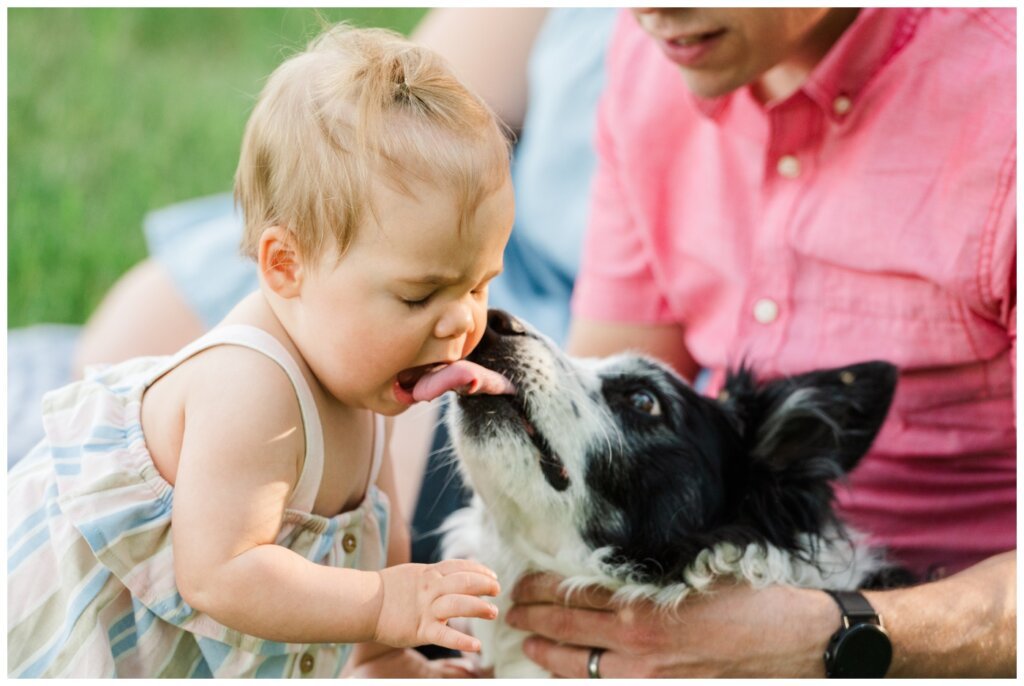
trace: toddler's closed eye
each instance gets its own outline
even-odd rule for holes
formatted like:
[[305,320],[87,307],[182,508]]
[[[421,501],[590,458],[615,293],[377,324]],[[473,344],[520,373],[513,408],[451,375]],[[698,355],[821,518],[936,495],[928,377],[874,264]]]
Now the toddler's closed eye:
[[432,293],[418,299],[410,299],[402,297],[398,298],[411,309],[418,309],[426,306],[426,305],[434,294]]

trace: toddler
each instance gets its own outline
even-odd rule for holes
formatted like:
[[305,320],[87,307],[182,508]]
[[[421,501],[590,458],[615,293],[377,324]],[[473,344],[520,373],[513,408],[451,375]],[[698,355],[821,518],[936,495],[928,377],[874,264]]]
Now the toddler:
[[446,624],[454,617],[494,618],[498,610],[483,598],[499,591],[493,572],[475,563],[455,559],[432,565],[408,564],[408,536],[388,496],[393,482],[387,451],[386,420],[423,396],[415,387],[429,372],[465,358],[484,334],[488,282],[499,273],[514,214],[507,141],[490,110],[455,79],[439,57],[386,30],[355,30],[342,25],[327,31],[272,73],[247,124],[236,179],[236,197],[246,217],[242,250],[258,263],[261,284],[217,328],[171,357],[142,358],[90,373],[87,379],[49,394],[43,402],[46,437],[8,476],[8,666],[10,676],[134,676],[141,677],[338,676],[346,664],[378,660],[411,677],[457,672],[454,664],[429,663],[407,647],[428,643],[474,652],[479,642]]

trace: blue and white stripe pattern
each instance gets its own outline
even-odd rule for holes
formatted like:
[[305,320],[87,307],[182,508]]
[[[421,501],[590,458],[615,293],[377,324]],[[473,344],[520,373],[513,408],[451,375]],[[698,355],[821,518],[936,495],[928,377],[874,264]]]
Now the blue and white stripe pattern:
[[[181,597],[175,585],[171,539],[172,486],[158,473],[146,448],[140,421],[141,396],[148,385],[192,354],[213,345],[235,342],[267,352],[263,333],[236,342],[241,326],[232,331],[216,330],[174,357],[142,358],[111,367],[44,397],[45,439],[8,474],[8,671],[10,677],[188,677],[197,676],[338,677],[352,646],[329,644],[299,645],[268,641],[235,631],[192,609]],[[288,509],[276,542],[317,563],[374,570],[386,562],[387,497],[372,484],[363,503],[355,509],[328,519],[301,509]],[[301,478],[291,505],[315,497],[322,457],[307,453],[303,472],[313,463],[317,478]],[[375,460],[379,465],[384,422],[377,417]],[[305,427],[319,428],[319,419],[308,417],[306,404],[301,402]],[[347,553],[341,541],[350,533],[359,544]],[[294,384],[306,382],[286,369]],[[322,437],[311,448],[322,447]]]

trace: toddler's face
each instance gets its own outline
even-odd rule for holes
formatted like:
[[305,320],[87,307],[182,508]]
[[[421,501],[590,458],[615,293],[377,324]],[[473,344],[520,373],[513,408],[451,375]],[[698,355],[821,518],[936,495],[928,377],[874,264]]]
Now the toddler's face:
[[329,392],[349,407],[361,407],[388,415],[400,414],[412,401],[407,391],[431,365],[454,361],[467,355],[481,340],[486,324],[488,282],[502,270],[504,248],[510,235],[514,214],[513,191],[509,180],[480,204],[468,225],[460,230],[458,209],[452,192],[421,182],[411,184],[415,199],[379,182],[373,191],[379,226],[369,217],[358,230],[346,254],[336,263],[336,253],[323,258],[319,269],[305,277],[301,298],[301,320],[294,340],[314,373]]

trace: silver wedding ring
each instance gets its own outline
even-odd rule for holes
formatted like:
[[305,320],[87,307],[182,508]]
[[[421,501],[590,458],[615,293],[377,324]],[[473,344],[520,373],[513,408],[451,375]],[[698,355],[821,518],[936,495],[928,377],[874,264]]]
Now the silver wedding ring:
[[589,678],[601,678],[599,671],[599,662],[601,657],[605,650],[600,648],[593,648],[590,652],[587,664],[587,673]]

